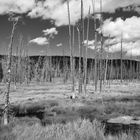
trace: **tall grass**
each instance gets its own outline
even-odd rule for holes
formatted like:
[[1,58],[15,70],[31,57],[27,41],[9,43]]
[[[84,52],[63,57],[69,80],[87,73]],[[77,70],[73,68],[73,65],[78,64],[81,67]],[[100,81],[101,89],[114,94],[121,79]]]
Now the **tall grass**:
[[[11,125],[8,129],[8,127],[4,127],[0,129],[1,133],[3,131],[8,133],[8,135],[1,135],[0,138],[2,140],[134,140],[134,139],[131,135],[124,134],[116,136],[110,136],[112,135],[105,136],[104,132],[104,128],[100,123],[95,120],[96,121],[91,122],[88,120],[82,120],[80,119],[74,122],[70,122],[66,124],[57,124],[49,125],[44,127],[42,126],[38,123],[32,125],[22,124],[23,125],[18,124],[12,127],[14,128],[11,131]],[[135,138],[135,139],[138,140],[138,138]]]

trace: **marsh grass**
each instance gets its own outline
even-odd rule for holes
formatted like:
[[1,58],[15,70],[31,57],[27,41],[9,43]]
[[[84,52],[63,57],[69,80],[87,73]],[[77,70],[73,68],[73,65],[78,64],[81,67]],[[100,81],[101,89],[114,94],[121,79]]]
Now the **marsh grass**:
[[[20,125],[18,124],[14,126],[14,127],[5,140],[8,140],[8,136],[9,136],[13,135],[13,138],[16,140],[57,140],[134,140],[134,137],[128,134],[123,134],[116,136],[110,136],[112,135],[105,136],[104,133],[104,127],[102,124],[95,120],[92,122],[88,121],[90,120],[83,120],[79,119],[76,121],[71,122],[64,124],[58,124],[48,125],[44,127],[42,126],[38,123],[31,125],[24,124]],[[136,140],[138,140],[139,139],[135,137],[135,139]],[[9,140],[11,140],[10,138]]]
[[[109,134],[105,135],[105,128],[102,124],[95,120],[96,117],[99,120],[107,119],[121,115],[130,115],[135,114],[139,115],[139,106],[140,104],[136,101],[129,102],[124,102],[121,100],[114,101],[112,102],[104,101],[104,106],[98,101],[99,102],[88,103],[84,106],[77,107],[73,107],[67,106],[66,109],[63,105],[63,109],[59,104],[59,103],[54,100],[50,101],[46,102],[48,103],[42,102],[41,104],[40,102],[36,103],[29,103],[18,106],[18,112],[21,113],[25,112],[25,116],[15,117],[11,118],[11,123],[7,126],[0,126],[0,140],[56,140],[110,140],[139,140],[140,138],[140,137],[136,138],[135,136],[135,138],[130,134],[117,134],[116,136],[112,136]],[[39,119],[41,118],[36,118],[36,116],[28,116],[28,113],[36,113],[37,110],[41,110],[45,111],[42,120]],[[51,116],[47,116],[51,114],[47,114],[49,113],[53,113],[55,114]],[[41,125],[43,121],[45,125]],[[80,118],[82,119],[77,119]]]

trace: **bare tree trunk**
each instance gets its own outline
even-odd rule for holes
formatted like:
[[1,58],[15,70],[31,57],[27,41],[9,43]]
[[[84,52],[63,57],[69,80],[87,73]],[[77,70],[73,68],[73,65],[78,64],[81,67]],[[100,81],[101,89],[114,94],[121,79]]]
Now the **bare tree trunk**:
[[80,45],[81,41],[79,40],[81,40],[80,36],[80,32],[77,26],[78,33],[78,37],[79,51],[79,67],[78,72],[79,86],[79,93],[81,93],[82,87],[82,85],[80,81],[81,79],[80,80],[81,76],[81,43]]
[[[46,57],[44,65],[45,65],[45,75],[44,79],[45,77],[45,82],[49,81],[48,80],[48,69],[49,71],[48,67],[49,57],[48,59],[49,55],[48,57],[48,51],[49,45],[47,45],[46,48],[46,56],[44,57]],[[49,40],[48,41],[49,43]]]
[[63,53],[63,79],[64,85],[66,81],[65,82],[65,77],[66,73],[65,75],[66,71],[66,62],[65,58],[66,60],[65,55],[65,50],[63,49],[65,49],[63,45],[62,47],[63,51],[62,49]]
[[103,71],[102,66],[102,60],[103,46],[103,40],[102,27],[102,21],[103,23],[102,18],[102,0],[100,0],[100,11],[101,17],[100,21],[101,31],[101,44],[100,57],[100,93],[102,90],[102,76],[103,72],[102,69]]
[[12,48],[14,36],[15,29],[18,22],[18,19],[17,21],[13,21],[12,34],[11,32],[10,43],[8,49],[8,53],[7,68],[7,75],[6,80],[7,78],[7,85],[6,94],[5,103],[4,118],[4,125],[7,125],[9,121],[9,95],[10,91],[11,77],[11,66],[12,52]]
[[16,90],[17,82],[17,77],[18,71],[17,73],[18,69],[18,52],[19,46],[17,44],[16,51],[16,64],[15,71],[14,84]]
[[107,76],[108,64],[108,57],[105,62],[105,69],[104,80],[105,84],[107,80]]
[[136,78],[138,82],[139,70],[139,64],[138,57],[137,57],[136,70]]
[[18,61],[19,73],[19,82],[21,86],[22,83],[22,52],[23,40],[23,36],[21,34],[20,40],[19,53]]
[[[108,57],[109,57],[107,52],[107,56],[105,65],[105,69],[104,82],[106,82],[107,78],[108,65]],[[109,51],[109,46],[108,47],[108,53]],[[109,42],[107,43],[109,44]],[[109,38],[110,40],[110,37]]]
[[79,55],[79,93],[82,93],[82,84],[83,82],[82,79],[83,81],[82,74],[81,64],[82,60],[82,53],[83,39],[83,0],[81,0],[81,19],[80,32],[80,42]]
[[85,47],[86,47],[85,50],[85,72],[84,85],[84,91],[86,95],[87,85],[87,51],[88,47],[89,33],[89,29],[90,15],[90,6],[89,9],[88,17],[87,30],[87,43]]
[[28,44],[27,42],[26,50],[26,54],[25,58],[26,62],[26,84],[29,85],[29,57],[28,50],[29,52],[28,48]]
[[72,40],[71,29],[71,25],[70,12],[69,4],[69,0],[67,0],[67,4],[68,14],[69,28],[69,39],[70,53],[70,61],[71,73],[72,87],[72,92],[74,92],[74,79],[73,81],[74,77],[73,64],[73,57],[72,44]]
[[123,67],[122,54],[122,33],[121,36],[121,82],[122,84],[123,74]]
[[73,42],[72,55],[72,65],[73,69],[72,67],[73,73],[72,80],[73,86],[72,91],[76,90],[75,89],[75,77],[74,79],[75,71],[75,57],[74,53],[75,39],[75,27],[73,25]]
[[94,36],[95,44],[94,42],[95,48],[95,56],[94,61],[95,59],[94,64],[94,81],[95,87],[95,91],[97,91],[98,78],[97,75],[97,60],[98,62],[97,58],[98,60],[97,55],[98,57],[97,52],[97,37],[96,24],[96,19],[95,8],[96,4],[95,4],[95,0],[94,1],[92,0],[91,0],[92,2],[93,11],[94,15]]
[[52,65],[53,67],[52,62],[52,56],[49,56],[49,82],[52,82]]

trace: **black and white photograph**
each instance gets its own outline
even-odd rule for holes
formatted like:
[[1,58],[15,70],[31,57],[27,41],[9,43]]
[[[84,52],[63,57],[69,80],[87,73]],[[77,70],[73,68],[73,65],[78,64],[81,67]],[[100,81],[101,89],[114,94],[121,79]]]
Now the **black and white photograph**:
[[0,140],[140,140],[140,0],[0,0]]

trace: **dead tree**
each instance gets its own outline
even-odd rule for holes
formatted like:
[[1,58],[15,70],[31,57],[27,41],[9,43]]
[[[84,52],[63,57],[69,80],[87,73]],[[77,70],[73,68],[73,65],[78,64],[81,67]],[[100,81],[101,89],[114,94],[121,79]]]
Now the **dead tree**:
[[72,44],[73,48],[72,49],[72,57],[73,55],[72,59],[72,63],[73,69],[72,68],[73,72],[73,79],[72,77],[73,85],[73,92],[75,89],[75,77],[74,79],[75,71],[75,57],[74,53],[75,41],[75,26],[73,26],[73,35]]
[[71,29],[71,25],[70,12],[69,4],[69,0],[67,0],[67,6],[68,14],[69,28],[69,39],[70,53],[70,61],[71,73],[72,87],[72,93],[74,90],[74,76],[73,63],[73,57],[72,44],[72,38]]
[[8,49],[8,53],[7,66],[7,74],[6,78],[7,82],[6,87],[6,93],[5,104],[4,115],[3,117],[4,121],[4,125],[7,125],[9,121],[9,96],[10,92],[11,78],[11,67],[12,53],[13,44],[14,34],[16,27],[16,26],[18,22],[18,18],[11,18],[12,22],[13,22],[11,35],[10,37],[10,41]]
[[123,74],[123,67],[122,54],[122,43],[123,39],[122,38],[122,33],[121,35],[121,82],[122,84]]
[[19,45],[17,45],[16,48],[16,56],[15,54],[16,58],[16,62],[15,71],[14,84],[14,85],[16,89],[17,81],[18,69],[18,57]]
[[88,17],[87,30],[87,40],[85,48],[85,72],[84,85],[84,91],[86,95],[86,91],[87,89],[86,90],[87,86],[87,51],[88,47],[89,33],[89,29],[90,15],[90,6],[89,9]]
[[83,77],[82,72],[82,67],[81,69],[82,63],[82,53],[83,39],[82,40],[83,36],[83,1],[81,0],[81,20],[79,24],[77,24],[78,38],[79,53],[79,62],[78,77],[78,90],[79,94],[82,93],[82,88],[83,78],[82,75]]
[[102,19],[103,21],[102,16],[102,0],[100,0],[100,17],[101,15],[100,21],[101,35],[101,39],[100,40],[101,44],[100,57],[100,93],[102,90],[102,76],[103,72],[102,69],[103,71],[102,66],[102,60],[103,46],[103,40],[102,27],[102,21],[103,23]]
[[79,53],[79,93],[82,93],[82,87],[83,79],[81,66],[82,60],[82,53],[83,39],[83,22],[84,24],[83,19],[83,0],[81,0],[81,15],[80,28],[80,32],[79,30],[80,34],[79,33],[80,37],[79,39],[80,39]]
[[[109,46],[108,46],[108,50],[106,59],[105,64],[105,71],[104,78],[104,82],[106,82],[107,78],[108,65],[108,56],[109,58],[108,54],[109,50]],[[108,44],[109,45],[109,41],[110,37],[109,35]]]
[[[26,71],[25,70],[26,73],[26,84],[29,85],[29,72],[30,68],[29,61],[30,60],[29,57],[29,43],[27,43],[25,53],[26,53],[25,56],[26,54],[25,59],[26,67],[25,65],[26,69],[25,67]],[[30,40],[30,38],[28,38],[27,42],[31,41]]]
[[[49,59],[49,82],[52,82],[52,56],[50,54]],[[48,43],[48,48],[50,48],[50,40]]]
[[97,52],[98,54],[97,49],[97,34],[96,27],[97,29],[96,24],[96,18],[95,7],[96,5],[95,0],[90,0],[92,1],[92,5],[94,17],[93,16],[94,20],[94,36],[95,44],[94,42],[95,50],[95,54],[94,61],[95,59],[94,64],[94,81],[95,87],[95,91],[97,91],[98,78],[97,73],[97,63],[98,59],[97,56],[98,56]]

